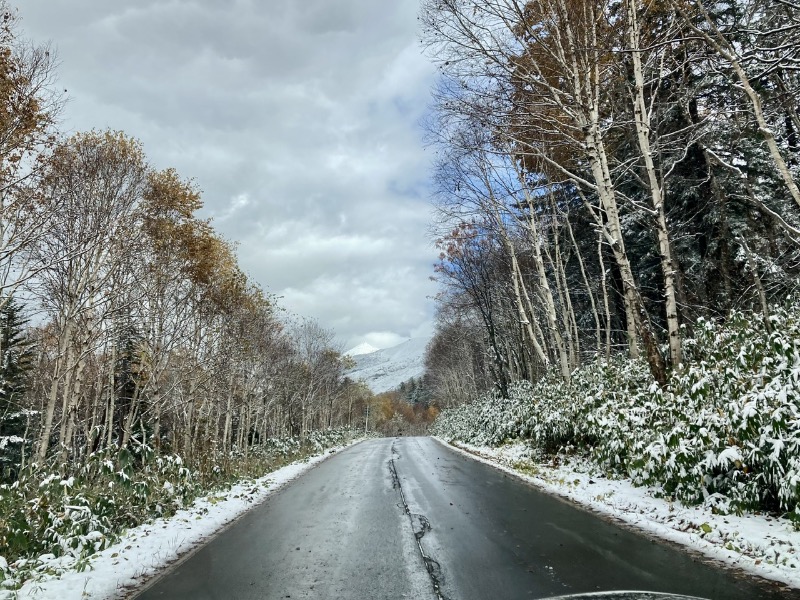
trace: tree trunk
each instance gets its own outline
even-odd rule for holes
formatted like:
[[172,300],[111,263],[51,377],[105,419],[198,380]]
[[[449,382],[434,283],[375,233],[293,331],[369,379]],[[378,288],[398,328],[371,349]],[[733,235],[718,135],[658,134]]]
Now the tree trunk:
[[67,371],[71,357],[69,350],[72,344],[72,336],[73,324],[70,319],[64,318],[63,328],[59,337],[58,355],[56,356],[52,381],[48,395],[44,421],[36,459],[42,461],[46,458],[49,447],[49,440],[52,430],[60,380],[63,373]]
[[229,451],[228,444],[231,440],[231,431],[232,415],[234,391],[234,374],[232,368],[231,371],[228,382],[228,390],[226,402],[224,425],[222,440],[222,450],[225,452]]
[[[83,391],[83,374],[85,369],[87,348],[83,345],[80,350],[80,357],[76,366],[72,388],[67,395],[69,396],[69,402],[66,414],[62,422],[63,439],[60,440],[61,453],[62,461],[66,461],[70,450],[69,445],[73,437],[76,421],[77,410]],[[66,429],[63,428],[63,422],[66,422]]]
[[[606,362],[610,360],[611,348],[611,318],[608,294],[607,285],[607,273],[603,256],[603,234],[601,231],[598,236],[598,259],[601,272],[601,289],[606,327],[605,328],[605,350],[604,354]],[[598,344],[598,356],[601,352],[601,346]]]
[[584,285],[589,299],[595,324],[596,350],[598,356],[600,355],[602,344],[601,325],[600,318],[596,304],[595,297],[586,272],[584,262],[571,225],[569,218],[565,219],[568,232],[575,251]]
[[521,282],[522,278],[515,252],[511,243],[504,237],[512,262],[512,282],[520,324],[524,327],[535,354],[542,365],[546,367],[549,363],[548,357],[544,351],[540,342],[535,333],[530,319],[536,319],[532,313],[529,317],[526,313],[522,300],[521,287]]
[[111,448],[113,444],[113,438],[115,431],[116,392],[115,377],[113,365],[115,365],[117,353],[115,344],[111,353],[111,367],[109,371],[108,380],[108,392],[109,396],[107,405],[106,426],[106,447]]
[[527,186],[518,173],[525,196],[528,208],[528,225],[534,261],[536,267],[540,292],[540,296],[544,301],[547,324],[555,343],[561,374],[565,380],[569,380],[570,376],[569,360],[564,341],[558,326],[556,310],[553,295],[546,272],[541,247],[542,241],[534,212],[534,203]]
[[675,268],[668,231],[662,188],[657,176],[650,144],[650,118],[644,95],[644,77],[641,56],[640,33],[636,0],[628,0],[628,32],[635,83],[634,106],[634,114],[637,136],[640,152],[643,158],[652,202],[656,215],[658,244],[665,289],[666,318],[672,367],[679,368],[682,362],[680,329],[678,319],[675,283]]
[[186,416],[185,429],[183,439],[182,449],[184,457],[188,460],[193,456],[192,451],[192,442],[194,422],[194,416],[196,405],[196,384],[193,379],[189,381],[188,390],[188,397],[186,401]]

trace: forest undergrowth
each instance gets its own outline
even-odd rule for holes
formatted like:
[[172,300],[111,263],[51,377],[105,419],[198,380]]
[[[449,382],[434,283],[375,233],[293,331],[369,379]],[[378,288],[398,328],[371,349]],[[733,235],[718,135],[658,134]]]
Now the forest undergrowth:
[[574,371],[568,382],[555,374],[536,383],[520,382],[511,385],[507,399],[494,392],[463,405],[443,411],[430,430],[433,435],[478,445],[497,446],[512,440],[525,440],[545,458],[565,453],[585,454],[611,476],[630,478],[634,484],[652,486],[656,494],[689,505],[705,504],[717,513],[771,512],[789,519],[800,529],[800,303],[796,300],[784,308],[775,308],[769,316],[733,311],[723,323],[699,319],[684,341],[685,363],[672,372],[666,386],[658,386],[644,361],[620,357],[595,362]]

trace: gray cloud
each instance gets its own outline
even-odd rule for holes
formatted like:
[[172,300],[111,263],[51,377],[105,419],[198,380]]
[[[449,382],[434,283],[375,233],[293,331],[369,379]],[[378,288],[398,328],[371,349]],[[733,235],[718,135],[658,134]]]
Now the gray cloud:
[[153,0],[122,4],[98,0],[27,0],[20,8],[24,33],[38,41],[52,40],[61,59],[60,80],[71,98],[64,115],[67,130],[113,127],[141,139],[153,164],[160,168],[174,165],[184,177],[193,177],[204,193],[205,210],[223,236],[238,243],[240,262],[252,279],[282,298],[282,306],[334,328],[346,347],[366,340],[379,346],[430,333],[432,285],[428,279],[435,254],[426,238],[428,158],[422,149],[419,122],[425,110],[434,73],[415,42],[417,1],[243,0]]

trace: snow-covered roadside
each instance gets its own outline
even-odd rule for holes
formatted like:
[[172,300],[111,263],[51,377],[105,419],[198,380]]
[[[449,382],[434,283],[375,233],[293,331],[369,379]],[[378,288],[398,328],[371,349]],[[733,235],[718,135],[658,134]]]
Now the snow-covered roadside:
[[272,493],[330,456],[360,441],[355,440],[349,444],[328,449],[324,453],[292,463],[257,480],[233,486],[229,491],[216,493],[198,499],[191,507],[179,511],[169,519],[159,519],[129,530],[118,543],[91,556],[81,572],[81,565],[65,564],[54,558],[44,566],[42,571],[63,572],[61,576],[45,575],[38,581],[27,581],[20,590],[0,592],[0,599],[72,600],[124,598],[156,574],[205,542],[222,528],[265,499]]
[[526,480],[536,486],[660,538],[684,545],[708,557],[758,576],[781,582],[795,588],[800,588],[800,533],[786,520],[763,515],[747,515],[742,516],[714,514],[708,507],[686,507],[653,496],[650,488],[633,486],[628,480],[608,479],[590,463],[576,460],[557,466],[538,463],[530,459],[530,449],[521,443],[494,448],[438,440],[469,456]]

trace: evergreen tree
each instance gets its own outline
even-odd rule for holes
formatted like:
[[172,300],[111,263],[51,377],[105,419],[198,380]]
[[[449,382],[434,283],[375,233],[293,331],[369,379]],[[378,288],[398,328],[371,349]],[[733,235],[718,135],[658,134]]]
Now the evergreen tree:
[[22,306],[12,297],[7,297],[0,309],[0,478],[7,481],[14,480],[26,456],[30,454],[31,440],[27,438],[29,420],[31,413],[23,408],[21,401],[27,389],[28,381],[28,373],[31,367],[32,348],[26,334],[27,319],[22,315]]
[[146,400],[142,393],[147,377],[146,368],[142,361],[141,348],[142,341],[141,336],[134,326],[126,324],[119,329],[114,376],[114,392],[115,396],[114,421],[114,436],[119,446],[125,438],[125,431],[128,430],[128,435],[133,435],[134,431],[139,429],[141,414],[145,408]]

